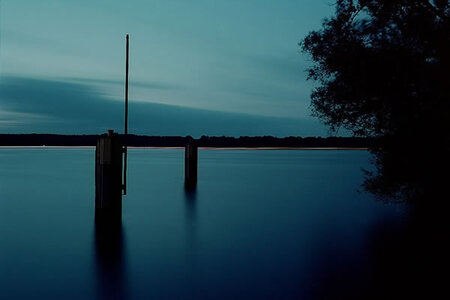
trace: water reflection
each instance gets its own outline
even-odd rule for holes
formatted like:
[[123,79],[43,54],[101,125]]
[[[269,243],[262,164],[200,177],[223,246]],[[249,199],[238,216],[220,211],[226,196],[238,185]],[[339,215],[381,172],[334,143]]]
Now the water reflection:
[[312,263],[312,271],[311,280],[314,284],[312,288],[312,299],[383,299],[388,295],[389,299],[421,298],[448,298],[449,294],[447,287],[446,277],[441,275],[440,270],[444,270],[449,264],[449,246],[445,239],[448,234],[448,219],[443,213],[421,207],[411,207],[403,220],[384,220],[372,225],[367,233],[362,250],[355,256],[341,238],[327,241],[327,247],[323,247]]
[[191,224],[195,223],[196,217],[196,209],[197,195],[197,191],[194,187],[194,189],[189,189],[185,188],[184,191],[185,204],[186,210],[187,222]]
[[186,265],[185,272],[186,280],[191,283],[185,288],[184,299],[199,299],[197,291],[198,263],[197,250],[198,252],[197,229],[198,224],[197,215],[197,200],[197,191],[194,187],[193,189],[184,189],[185,215],[186,244],[185,253]]
[[[384,201],[389,202],[395,201],[396,202],[419,203],[423,205],[437,206],[446,205],[446,198],[442,196],[448,193],[447,185],[448,179],[447,170],[450,170],[450,157],[448,154],[450,150],[450,144],[443,139],[436,139],[434,143],[432,137],[426,137],[432,140],[421,141],[413,137],[408,138],[400,137],[390,139],[386,138],[381,140],[378,146],[373,148],[375,171],[371,172],[367,172],[364,187],[370,192],[374,194]],[[438,145],[441,143],[446,143],[446,145]]]
[[187,250],[188,259],[192,262],[194,258],[195,248],[196,242],[197,208],[197,189],[184,189],[185,209],[185,226],[186,230]]
[[98,285],[97,288],[97,297],[100,299],[125,299],[130,298],[127,296],[125,272],[125,249],[124,245],[125,241],[121,220],[112,220],[107,218],[96,216],[95,225],[95,247],[96,273]]

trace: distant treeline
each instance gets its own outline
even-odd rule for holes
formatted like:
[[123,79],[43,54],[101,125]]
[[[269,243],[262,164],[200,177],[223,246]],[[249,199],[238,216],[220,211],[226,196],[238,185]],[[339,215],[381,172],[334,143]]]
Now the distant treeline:
[[[199,139],[195,139],[196,144],[201,147],[332,147],[355,148],[364,148],[372,146],[373,140],[365,138],[349,137],[328,137],[324,138],[320,137],[287,137],[281,138],[270,136],[260,136],[254,137],[242,136],[238,138],[230,137],[203,136]],[[95,146],[99,135],[66,135],[44,134],[0,134],[0,146],[40,146],[44,145],[49,146]],[[183,147],[192,138],[188,136],[187,137],[175,136],[156,136],[128,135],[127,142],[128,146],[143,147]]]

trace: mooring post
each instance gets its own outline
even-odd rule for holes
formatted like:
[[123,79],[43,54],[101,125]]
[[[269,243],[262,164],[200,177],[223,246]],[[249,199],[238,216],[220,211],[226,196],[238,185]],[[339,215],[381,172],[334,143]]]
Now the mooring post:
[[185,187],[188,189],[192,189],[196,187],[197,180],[198,164],[198,147],[194,139],[190,138],[185,146]]
[[122,160],[123,146],[119,135],[114,133],[113,130],[108,130],[108,135],[102,135],[97,141],[95,158],[96,156],[95,167],[95,208],[96,220],[103,219],[121,219],[122,209]]

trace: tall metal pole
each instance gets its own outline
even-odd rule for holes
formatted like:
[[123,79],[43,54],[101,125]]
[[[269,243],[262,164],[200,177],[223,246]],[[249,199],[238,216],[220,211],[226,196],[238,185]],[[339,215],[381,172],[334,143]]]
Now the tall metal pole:
[[126,37],[126,70],[125,91],[125,117],[124,136],[125,134],[124,141],[124,172],[123,177],[124,181],[123,190],[123,194],[126,195],[127,189],[127,146],[128,124],[128,88],[129,66],[129,34],[127,34]]

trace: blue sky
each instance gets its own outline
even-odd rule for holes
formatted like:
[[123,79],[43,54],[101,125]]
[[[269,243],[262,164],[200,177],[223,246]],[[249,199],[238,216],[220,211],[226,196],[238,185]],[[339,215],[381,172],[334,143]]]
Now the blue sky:
[[130,132],[138,134],[171,135],[287,135],[327,135],[329,131],[317,120],[310,117],[309,96],[314,83],[306,81],[305,71],[310,59],[299,51],[298,43],[309,31],[320,28],[322,19],[331,15],[334,9],[327,0],[282,0],[276,1],[254,0],[227,1],[199,0],[136,0],[132,1],[96,0],[84,1],[43,0],[37,1],[15,0],[0,0],[0,133],[35,132],[74,133],[100,133],[109,128],[122,130],[125,33],[129,33],[131,42],[130,83]]

